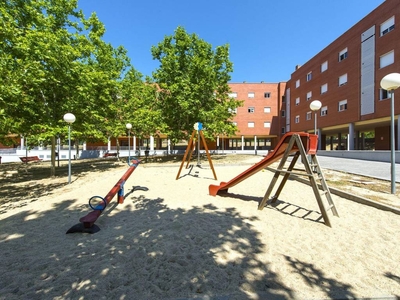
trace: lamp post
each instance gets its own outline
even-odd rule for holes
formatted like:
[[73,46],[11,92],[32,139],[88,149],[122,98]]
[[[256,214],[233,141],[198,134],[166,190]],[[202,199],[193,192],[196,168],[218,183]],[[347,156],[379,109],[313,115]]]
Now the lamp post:
[[391,152],[391,193],[394,194],[396,193],[396,186],[395,163],[395,143],[394,110],[394,90],[400,86],[400,73],[390,73],[382,78],[381,83],[380,81],[381,88],[385,90],[390,91],[391,99],[391,120],[390,124],[391,130],[390,136]]
[[71,124],[76,120],[75,116],[71,113],[68,113],[63,116],[64,121],[68,123],[68,132],[69,150],[69,163],[68,180],[69,185],[71,182]]
[[194,124],[194,128],[197,132],[198,143],[197,150],[197,166],[200,167],[200,131],[202,130],[203,126],[201,122],[198,122]]
[[127,122],[126,127],[128,131],[128,163],[130,163],[130,133],[132,126],[129,122],[128,124]]
[[321,108],[322,104],[321,101],[317,100],[315,100],[311,102],[309,107],[310,107],[311,110],[315,112],[314,123],[314,134],[317,134],[317,111]]

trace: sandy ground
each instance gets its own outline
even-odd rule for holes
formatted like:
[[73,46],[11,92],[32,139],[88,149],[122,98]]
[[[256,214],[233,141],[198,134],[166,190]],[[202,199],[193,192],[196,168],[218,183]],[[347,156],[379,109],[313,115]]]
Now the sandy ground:
[[261,171],[229,190],[228,195],[213,197],[208,194],[209,185],[229,180],[249,168],[250,161],[246,164],[214,164],[218,180],[214,179],[208,163],[182,170],[180,179],[175,180],[180,164],[140,164],[125,183],[125,202],[118,205],[115,197],[96,223],[101,230],[94,234],[80,233],[66,234],[67,230],[79,222],[79,218],[91,211],[88,205],[88,198],[97,195],[104,197],[127,170],[127,164],[113,163],[105,168],[93,165],[83,171],[73,173],[71,185],[65,184],[65,176],[52,179],[40,178],[3,183],[0,192],[0,266],[0,299],[268,299],[319,299],[400,296],[400,216],[331,195],[341,217],[334,217],[329,213],[333,228],[324,225],[311,187],[293,180],[287,182],[276,205],[268,205],[260,212],[257,208],[274,174],[269,171]]

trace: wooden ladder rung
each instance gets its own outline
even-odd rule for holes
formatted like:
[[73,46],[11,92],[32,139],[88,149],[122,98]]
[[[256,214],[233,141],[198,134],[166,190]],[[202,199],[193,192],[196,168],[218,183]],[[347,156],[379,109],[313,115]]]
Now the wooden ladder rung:
[[318,180],[322,181],[323,177],[321,173],[317,173],[317,174],[314,173],[313,175],[316,180]]
[[332,208],[336,206],[333,204],[331,204],[327,209],[326,207],[326,211],[328,211],[332,209]]

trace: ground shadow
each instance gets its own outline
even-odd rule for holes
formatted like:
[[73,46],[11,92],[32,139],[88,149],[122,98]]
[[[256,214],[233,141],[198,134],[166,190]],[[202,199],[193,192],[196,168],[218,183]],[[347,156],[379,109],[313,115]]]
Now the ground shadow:
[[38,200],[40,196],[41,197],[45,195],[50,195],[55,192],[59,189],[67,184],[67,182],[63,183],[44,184],[36,183],[28,183],[24,185],[17,186],[12,184],[5,184],[1,186],[0,193],[0,214],[4,213],[8,210],[10,205],[14,207],[23,206],[27,205],[31,202]]
[[[94,234],[65,234],[68,228],[76,223],[90,209],[70,209],[77,200],[68,199],[55,203],[53,209],[48,211],[25,211],[0,220],[0,252],[0,263],[6,276],[0,277],[0,295],[6,299],[41,299],[45,298],[82,299],[106,298],[113,299],[129,299],[133,294],[135,299],[186,299],[190,298],[215,299],[296,299],[295,291],[284,283],[284,279],[270,267],[270,262],[261,258],[270,246],[263,244],[259,231],[251,223],[258,220],[257,216],[248,217],[233,207],[219,208],[212,204],[191,207],[190,209],[170,208],[161,197],[153,199],[146,197],[147,187],[133,187],[126,195],[122,208],[115,203],[95,222],[102,230]],[[311,264],[302,262],[296,258],[285,256],[287,263],[311,286],[325,287],[327,297],[338,298],[354,298],[351,286],[330,278]]]
[[355,294],[350,290],[352,290],[352,286],[338,281],[325,275],[323,271],[318,269],[312,264],[303,262],[297,259],[288,256],[284,256],[286,260],[292,268],[294,272],[301,276],[306,283],[311,287],[316,287],[320,290],[324,291],[327,298],[332,299],[353,299],[357,298]]
[[[40,162],[38,163],[23,163],[5,164],[1,165],[1,170],[3,175],[0,179],[1,188],[0,191],[0,205],[14,203],[20,201],[25,201],[25,203],[19,203],[19,205],[24,205],[28,202],[35,201],[40,197],[46,195],[50,195],[64,186],[68,184],[68,165],[63,165],[55,169],[55,177],[50,176],[50,162]],[[122,165],[118,162],[109,160],[88,160],[82,161],[74,162],[72,167],[73,175],[73,181],[83,177],[89,173],[96,172],[104,172]],[[0,213],[4,212],[8,207],[0,206]],[[51,180],[47,182],[42,182],[43,179]],[[5,177],[4,174],[11,174]],[[59,179],[66,179],[62,181]]]
[[[106,297],[112,299],[120,299],[134,295],[136,299],[172,299],[205,296],[215,300],[222,295],[228,299],[248,299],[250,293],[261,299],[289,299],[294,297],[292,290],[281,281],[276,273],[268,268],[268,263],[259,259],[258,254],[265,250],[257,232],[248,221],[252,220],[242,215],[235,208],[219,209],[211,204],[186,210],[168,208],[162,198],[149,199],[144,196],[145,191],[140,191],[137,196],[134,191],[124,202],[125,210],[102,215],[96,223],[102,230],[95,234],[65,234],[67,223],[75,224],[79,216],[68,208],[74,200],[67,200],[55,204],[54,210],[43,212],[23,212],[0,221],[2,232],[0,236],[0,263],[7,275],[0,278],[0,294],[7,299],[28,298],[33,299],[62,297],[74,299],[81,298],[88,299]],[[41,232],[31,228],[44,228]],[[53,224],[50,228],[44,224]],[[128,210],[130,205],[135,210]]]
[[[324,224],[323,218],[320,212],[303,207],[287,202],[278,199],[273,203],[271,198],[267,202],[264,208],[275,210],[279,212],[296,218],[300,218],[305,220],[314,222]],[[239,199],[243,201],[256,202],[258,207],[263,199],[262,197],[252,196],[245,195],[232,193],[221,191],[218,195],[222,197],[227,197],[232,198]]]
[[291,217],[300,218],[304,220],[318,223],[325,224],[321,212],[309,209],[287,202],[277,199],[274,203],[271,199],[267,201],[265,208],[275,210],[287,215],[290,215]]
[[[208,175],[212,175],[212,169],[207,166],[206,168],[200,165],[188,164],[190,165],[186,168],[182,168],[180,175],[177,179],[179,179],[190,176],[192,177],[206,179],[210,179],[215,180],[215,178]],[[210,173],[204,176],[200,176],[200,171],[199,169]]]
[[[34,180],[39,180],[51,178],[51,166],[49,161],[44,162],[26,163],[16,163],[0,164],[2,173],[8,174],[10,175],[0,177],[0,182],[5,184],[10,183],[12,184]],[[122,163],[116,160],[104,159],[87,159],[89,160],[77,161],[73,161],[71,164],[71,168],[74,176],[83,176],[88,173],[93,171],[100,172],[104,172],[110,169],[123,165]],[[62,165],[58,166],[56,161],[55,173],[54,178],[64,177],[68,176],[69,169],[68,162],[64,161],[63,160]]]
[[[393,280],[394,281],[399,285],[400,285],[400,276],[394,274],[390,272],[387,272],[383,275],[386,277]],[[400,299],[400,294],[395,296],[397,297],[395,298]]]

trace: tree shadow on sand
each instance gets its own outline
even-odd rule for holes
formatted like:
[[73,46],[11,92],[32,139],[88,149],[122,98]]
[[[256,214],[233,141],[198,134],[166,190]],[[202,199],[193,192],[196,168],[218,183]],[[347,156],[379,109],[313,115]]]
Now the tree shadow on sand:
[[56,204],[53,210],[45,212],[22,212],[0,221],[2,232],[0,236],[0,263],[7,275],[0,278],[0,294],[7,299],[41,299],[45,298],[92,299],[96,298],[121,299],[132,297],[136,299],[175,299],[191,297],[229,297],[225,299],[248,299],[250,293],[264,299],[286,299],[294,297],[292,290],[283,284],[277,274],[268,268],[268,262],[261,261],[258,255],[266,250],[257,233],[249,222],[252,219],[242,216],[235,208],[219,209],[211,204],[200,207],[194,207],[189,210],[171,209],[165,205],[163,199],[148,199],[143,194],[129,199],[125,199],[124,210],[116,211],[109,215],[102,215],[96,223],[101,227],[101,231],[92,235],[78,233],[65,235],[67,224],[73,225],[84,212],[75,212],[68,209],[74,200],[68,199]]
[[[3,177],[5,176],[0,177],[0,182],[7,184],[12,184],[35,180],[39,180],[51,178],[51,166],[49,160],[44,162],[32,163],[24,164],[26,163],[16,163],[2,164],[0,169],[2,172],[9,173],[11,176]],[[94,172],[92,171],[101,172],[108,171],[109,169],[125,165],[117,160],[97,160],[93,159],[91,160],[73,161],[71,163],[73,175],[79,177],[83,176],[89,172]],[[62,161],[62,165],[58,166],[56,161],[55,174],[54,178],[65,177],[68,175],[68,161]]]
[[[383,275],[388,278],[391,279],[399,285],[400,285],[400,276],[394,274],[390,272],[387,272]],[[400,295],[396,295],[396,298],[399,299],[400,299]]]
[[[30,202],[35,201],[40,197],[52,194],[62,187],[67,185],[68,169],[68,165],[64,165],[56,168],[56,173],[54,177],[50,176],[50,162],[41,162],[34,164],[3,164],[1,170],[4,172],[14,172],[8,177],[0,177],[0,182],[1,186],[0,193],[0,213],[4,213],[7,209],[7,206],[2,206],[8,203],[22,202],[18,205],[25,205]],[[117,162],[108,160],[93,160],[91,161],[74,162],[72,167],[73,177],[73,181],[77,180],[84,177],[89,173],[96,172],[104,172],[122,165]],[[48,181],[43,182],[44,178]]]
[[[95,223],[102,229],[94,235],[78,233],[65,235],[65,231],[89,211],[88,207],[80,210],[70,208],[77,200],[68,198],[56,203],[51,211],[25,211],[0,220],[0,239],[0,264],[6,276],[0,277],[0,295],[6,299],[141,299],[186,299],[190,298],[217,299],[296,299],[295,291],[286,285],[283,278],[270,268],[271,262],[264,258],[269,246],[262,242],[261,233],[251,224],[258,218],[244,216],[235,207],[219,208],[211,204],[184,209],[168,207],[162,198],[150,199],[146,197],[145,189],[128,192],[122,208],[116,205],[106,210]],[[351,286],[329,278],[311,264],[302,262],[295,258],[285,256],[287,262],[304,280],[309,285],[324,289],[327,297],[354,298]]]
[[286,260],[292,268],[294,272],[301,276],[308,286],[317,288],[325,293],[327,298],[332,299],[353,299],[357,298],[355,294],[351,292],[352,286],[347,284],[341,283],[335,279],[327,277],[322,270],[317,269],[313,264],[303,262],[295,258],[290,257],[285,255]]

